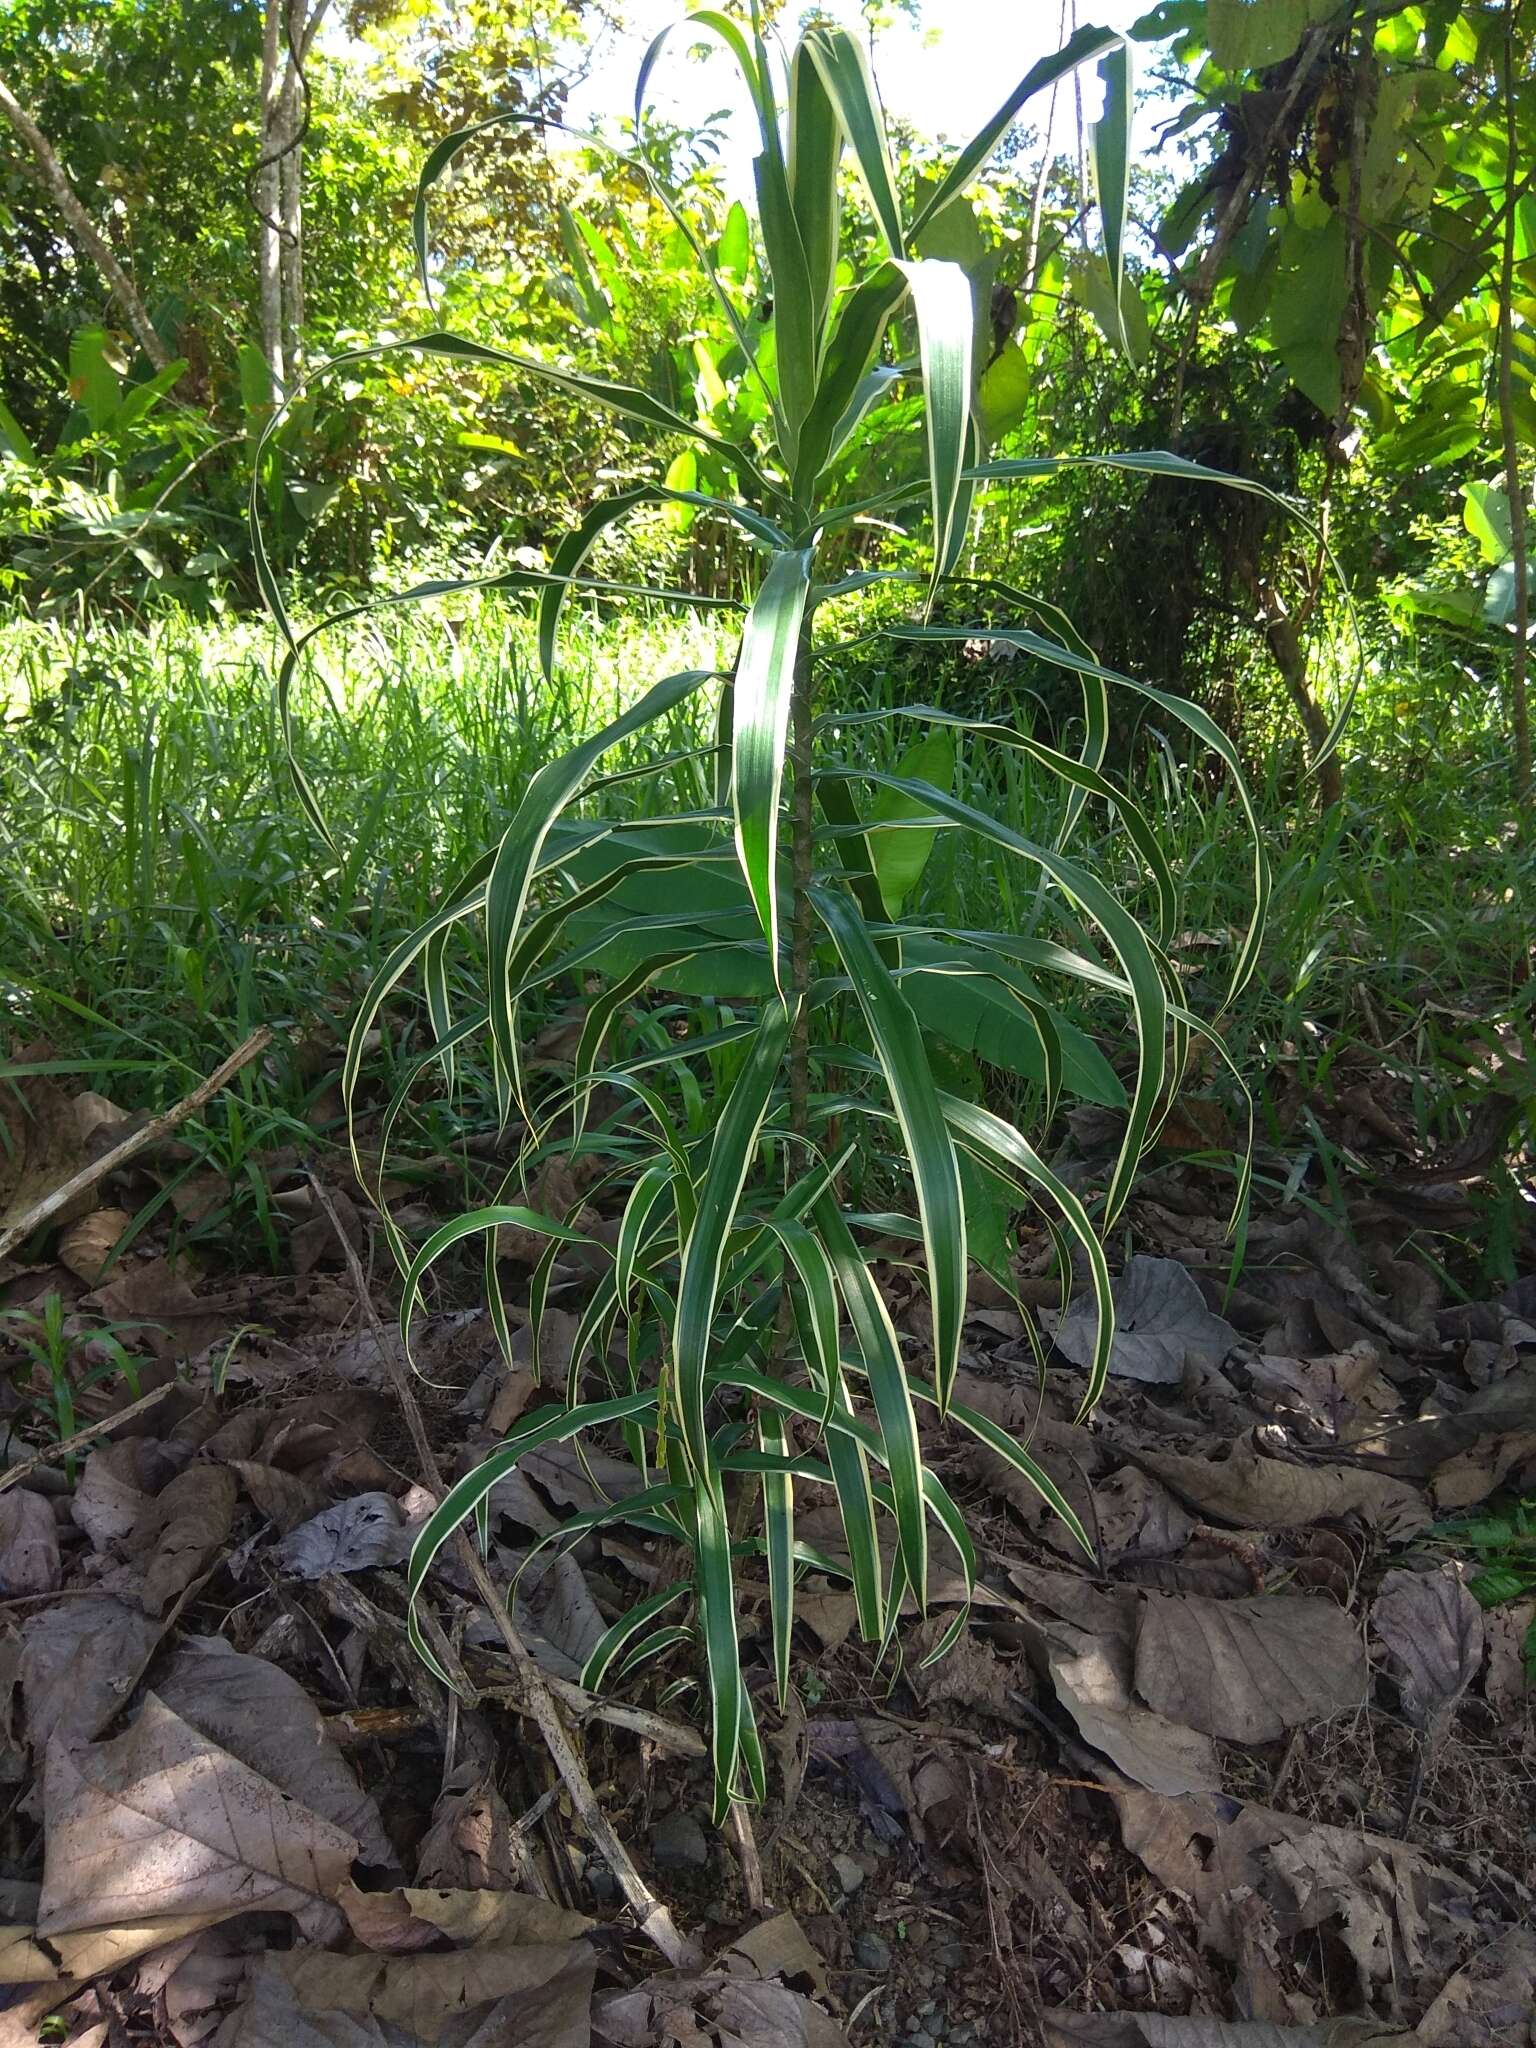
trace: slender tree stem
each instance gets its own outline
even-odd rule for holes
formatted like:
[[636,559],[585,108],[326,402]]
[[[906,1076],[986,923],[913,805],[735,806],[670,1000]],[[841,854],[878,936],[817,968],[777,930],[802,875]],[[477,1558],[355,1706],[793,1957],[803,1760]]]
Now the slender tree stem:
[[[1530,827],[1533,789],[1532,749],[1528,700],[1528,636],[1530,615],[1526,511],[1513,397],[1513,305],[1516,215],[1512,205],[1505,213],[1499,295],[1498,399],[1502,430],[1506,497],[1508,506],[1513,584],[1513,635],[1509,674],[1509,687],[1513,750],[1512,795],[1521,824]],[[1516,105],[1516,34],[1521,0],[1507,0],[1504,21],[1503,91],[1507,156],[1506,181],[1513,188],[1519,172]]]
[[153,326],[141,296],[79,198],[47,136],[0,77],[0,108],[33,158],[39,176],[53,200],[77,248],[94,263],[153,368],[165,369],[172,358]]

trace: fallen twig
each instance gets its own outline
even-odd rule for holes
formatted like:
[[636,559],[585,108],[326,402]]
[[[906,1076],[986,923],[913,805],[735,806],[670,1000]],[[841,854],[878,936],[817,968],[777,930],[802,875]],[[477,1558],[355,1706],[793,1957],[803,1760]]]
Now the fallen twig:
[[[587,1772],[556,1705],[551,1688],[523,1642],[480,1554],[461,1529],[455,1536],[455,1550],[503,1640],[530,1716],[534,1719],[580,1821],[620,1887],[639,1927],[675,1967],[698,1967],[701,1951],[678,1930],[668,1909],[645,1882],[597,1800]],[[371,1298],[360,1261],[318,1176],[311,1169],[306,1175],[341,1247],[357,1296],[408,1429],[426,1483],[440,1500],[448,1489],[424,1425],[416,1398]]]
[[241,1070],[265,1049],[273,1037],[269,1028],[260,1026],[208,1077],[170,1109],[149,1120],[31,1206],[20,1218],[0,1232],[0,1257],[6,1256],[44,1223],[146,1147],[168,1134],[209,1102]]
[[67,1455],[86,1444],[144,1413],[171,1392],[178,1382],[171,1378],[126,1407],[96,1421],[62,1439],[45,1447],[0,1473],[0,1492],[20,1483],[35,1469]]

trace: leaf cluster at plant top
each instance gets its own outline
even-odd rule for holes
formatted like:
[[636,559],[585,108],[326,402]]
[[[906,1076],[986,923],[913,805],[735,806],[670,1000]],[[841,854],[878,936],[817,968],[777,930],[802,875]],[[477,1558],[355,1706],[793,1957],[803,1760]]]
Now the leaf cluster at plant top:
[[[574,1518],[552,1541],[622,1520],[681,1545],[692,1571],[617,1622],[592,1657],[589,1680],[620,1675],[690,1633],[706,1669],[717,1816],[762,1784],[762,1753],[736,1643],[736,1580],[745,1556],[766,1557],[778,1692],[787,1692],[796,1577],[808,1567],[850,1579],[865,1640],[886,1648],[907,1595],[924,1608],[935,1531],[972,1586],[976,1559],[962,1513],[922,1456],[915,1403],[974,1432],[1025,1474],[1089,1550],[1071,1509],[1026,1449],[955,1397],[971,1238],[985,1212],[1035,1206],[1057,1244],[1065,1281],[1081,1257],[1099,1310],[1085,1409],[1102,1388],[1114,1323],[1103,1242],[1173,1095],[1194,1036],[1220,1043],[1186,1007],[1166,951],[1180,928],[1180,883],[1130,789],[1105,773],[1113,692],[1154,705],[1224,762],[1249,821],[1252,901],[1233,954],[1232,993],[1253,973],[1268,890],[1267,868],[1234,748],[1203,710],[1103,667],[1055,607],[963,574],[965,542],[981,497],[1058,474],[1071,460],[987,461],[977,421],[978,299],[961,264],[922,252],[929,224],[964,219],[966,188],[1032,93],[1097,59],[1107,96],[1093,142],[1108,278],[1122,276],[1131,79],[1123,40],[1089,29],[1031,72],[916,205],[903,196],[863,48],[842,30],[813,25],[787,58],[787,108],[763,34],[710,10],[687,18],[735,56],[757,115],[759,216],[749,279],[694,236],[685,206],[644,154],[643,99],[666,36],[648,51],[637,90],[637,148],[619,168],[646,181],[685,237],[736,339],[744,403],[727,418],[688,418],[645,391],[443,328],[374,350],[507,369],[682,441],[728,490],[693,490],[664,452],[659,479],[600,499],[543,569],[511,568],[481,583],[539,591],[541,667],[551,674],[567,593],[614,587],[586,567],[598,536],[648,503],[734,524],[760,560],[731,668],[690,667],[655,682],[597,731],[536,769],[504,831],[381,966],[356,1013],[342,1083],[353,1102],[372,1035],[407,975],[420,971],[434,1041],[403,1075],[382,1122],[379,1157],[424,1072],[453,1083],[470,1048],[488,1056],[502,1121],[524,1134],[500,1198],[444,1225],[414,1249],[395,1231],[405,1343],[426,1277],[452,1247],[479,1239],[493,1321],[511,1353],[495,1245],[507,1225],[545,1238],[528,1305],[536,1343],[557,1255],[576,1246],[600,1268],[555,1400],[452,1488],[418,1538],[409,1573],[414,1603],[442,1545],[529,1448],[607,1428],[623,1435],[641,1490]],[[1015,727],[912,702],[873,713],[826,698],[839,605],[878,585],[917,598],[918,613],[874,628],[889,645],[963,643],[981,630],[966,608],[1001,594],[1012,617],[984,631],[1070,676],[1081,692],[1083,747],[1070,755]],[[1102,1091],[1107,1071],[1062,1009],[1075,984],[1116,998],[1137,1051],[1120,1151],[1094,1215],[1013,1120],[940,1085],[926,1038],[1023,1049],[1002,1061],[1031,1076],[1046,1123],[1062,1090]],[[1030,882],[1016,930],[953,930],[925,914],[923,875],[937,837],[957,833]],[[1052,842],[1029,838],[953,789],[955,732],[983,756],[1018,754],[1062,783],[1067,798]],[[607,818],[585,804],[612,776],[669,779],[678,756],[632,743],[702,698],[714,706],[696,804]],[[320,834],[327,815],[293,711],[294,680],[316,638],[357,608],[297,633],[264,547],[261,450],[251,512],[257,574],[287,644],[277,694],[298,795]],[[929,566],[819,574],[826,541],[861,515],[926,506]],[[904,1352],[860,1231],[909,1239],[925,1281],[933,1341],[925,1368]],[[526,1052],[525,1005],[543,989],[593,978],[569,1081],[551,1087]],[[523,1197],[544,1161],[584,1157],[622,1218],[611,1247]],[[1135,852],[1128,898],[1072,853],[1087,808],[1104,805]],[[430,289],[432,187],[494,120],[448,136],[426,162],[414,211],[418,261]],[[844,1560],[796,1537],[796,1501],[805,1487],[829,1489],[840,1513]],[[870,767],[849,744],[867,717],[900,721],[914,741],[893,770]],[[1170,455],[1081,458],[1210,490],[1235,480]],[[880,487],[850,501],[834,459],[857,430],[879,455]],[[847,150],[875,232],[845,237],[839,164]],[[465,1012],[453,995],[473,945],[484,948],[479,999]],[[757,1484],[763,1518],[746,1537],[733,1522],[731,1493]],[[477,586],[444,578],[400,593],[390,604]],[[855,1188],[884,1196],[878,1217],[858,1205]]]

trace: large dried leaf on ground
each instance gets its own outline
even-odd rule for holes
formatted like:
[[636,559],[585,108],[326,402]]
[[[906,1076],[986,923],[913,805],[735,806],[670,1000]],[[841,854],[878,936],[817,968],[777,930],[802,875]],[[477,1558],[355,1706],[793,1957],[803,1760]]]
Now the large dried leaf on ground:
[[339,1502],[294,1529],[273,1549],[272,1558],[288,1576],[309,1580],[337,1572],[348,1573],[401,1562],[412,1544],[395,1501],[386,1493],[369,1491]]
[[573,1940],[593,1927],[593,1920],[530,1894],[504,1890],[468,1890],[409,1887],[387,1892],[365,1892],[348,1883],[337,1899],[357,1939],[379,1953],[404,1954],[439,1945],[445,1937],[461,1947],[548,1944]]
[[843,2048],[843,2032],[823,2009],[786,1985],[744,1976],[710,1974],[686,1979],[675,1975],[652,1978],[631,1991],[610,1993],[599,2000],[593,2014],[593,2041],[617,2048],[657,2048],[657,2043],[684,2042],[699,2048]]
[[212,2039],[212,2048],[420,2048],[419,2038],[402,2028],[369,2015],[335,2011],[308,2013],[300,2004],[294,1988],[277,1970],[259,1964],[250,1976],[246,1996],[225,2019]]
[[164,1487],[134,1534],[133,1544],[144,1570],[143,1603],[147,1612],[158,1615],[208,1568],[227,1543],[239,1492],[233,1473],[221,1465],[197,1462]]
[[[9,1077],[0,1096],[0,1232],[23,1219],[35,1204],[52,1193],[88,1163],[90,1155],[68,1096],[48,1075],[24,1074]],[[51,1220],[54,1226],[67,1223],[96,1206],[96,1190],[87,1190]]]
[[1294,1463],[1263,1454],[1252,1431],[1236,1439],[1223,1459],[1170,1453],[1131,1451],[1134,1460],[1202,1513],[1239,1527],[1297,1527],[1356,1513],[1387,1537],[1403,1537],[1426,1527],[1430,1517],[1422,1496],[1409,1484],[1354,1465]]
[[298,1803],[199,1732],[150,1693],[135,1724],[113,1741],[72,1751],[56,1738],[48,1750],[45,1786],[47,1826],[39,1928],[44,1934],[118,1924],[130,1918],[199,1914],[221,1917],[258,1908],[292,1913],[310,1933],[331,1933],[337,1921],[333,1900],[359,1850],[356,1838]]
[[327,1734],[322,1716],[298,1681],[264,1658],[238,1653],[219,1638],[194,1638],[182,1644],[155,1686],[161,1702],[210,1741],[356,1841],[364,1863],[390,1865],[395,1857],[372,1795],[361,1789],[348,1762]]
[[1346,1612],[1326,1599],[1286,1595],[1226,1601],[1151,1591],[1143,1596],[1136,1639],[1134,1689],[1158,1712],[1219,1739],[1251,1744],[1277,1740],[1287,1729],[1357,1707],[1365,1698],[1369,1673],[1359,1628]]
[[61,1982],[84,1982],[124,1967],[142,1955],[204,1929],[210,1923],[208,1914],[187,1914],[53,1933],[40,1937],[32,1924],[0,1925],[0,1986]]
[[1323,2020],[1310,2025],[1292,2026],[1260,2021],[1230,2021],[1193,2016],[1121,2013],[1070,2014],[1053,2010],[1045,2015],[1046,2048],[1395,2048],[1418,2048],[1419,2037],[1369,2020],[1349,2017]]
[[1536,1363],[1522,1363],[1510,1372],[1478,1389],[1459,1409],[1409,1421],[1363,1446],[1384,1469],[1404,1476],[1426,1478],[1449,1461],[1475,1450],[1491,1438],[1518,1436],[1536,1431]]
[[492,1942],[443,1954],[392,1956],[374,1954],[338,1955],[307,1947],[267,1958],[261,1968],[285,1977],[304,2013],[368,2016],[398,2028],[409,2041],[431,2048],[452,2041],[486,2045],[515,2041],[519,2048],[587,2048],[596,1957],[591,1945],[580,1939],[553,1943]]
[[163,1633],[163,1624],[106,1593],[89,1593],[77,1599],[67,1599],[29,1618],[21,1630],[20,1676],[28,1742],[39,1761],[56,1736],[68,1743],[86,1743],[101,1733],[126,1704]]
[[123,1550],[152,1516],[154,1498],[182,1467],[186,1454],[148,1438],[130,1438],[120,1443],[102,1446],[90,1452],[71,1502],[71,1517],[97,1550]]
[[1145,1706],[1133,1696],[1135,1653],[1135,1593],[1102,1593],[1078,1575],[1019,1565],[1010,1568],[1010,1577],[1036,1618],[1025,1623],[1032,1659],[1043,1666],[1058,1699],[1072,1717],[1085,1743],[1109,1757],[1133,1781],[1170,1794],[1219,1788],[1219,1763],[1210,1738]]
[[61,1583],[60,1554],[56,1518],[48,1497],[17,1486],[0,1495],[0,1597],[19,1598],[53,1592]]
[[320,1513],[329,1504],[324,1490],[315,1482],[275,1466],[248,1459],[230,1459],[230,1466],[253,1505],[271,1522],[281,1537]]
[[1190,1896],[1205,1944],[1233,1961],[1240,1953],[1242,1914],[1255,1896],[1268,1908],[1277,1936],[1288,1939],[1327,1925],[1355,1962],[1362,1999],[1385,1987],[1395,1999],[1408,1998],[1416,1986],[1437,1986],[1456,1961],[1467,1927],[1474,1888],[1408,1845],[1375,1833],[1308,1822],[1261,1806],[1216,1796],[1162,1797],[1126,1782],[1108,1787],[1120,1813],[1123,1841],[1159,1882]]
[[1536,1600],[1526,1599],[1491,1611],[1483,1617],[1488,1648],[1488,1665],[1484,1680],[1484,1693],[1490,1707],[1500,1715],[1518,1715],[1533,1689],[1528,1675],[1525,1647],[1536,1627]]
[[[1207,1308],[1198,1285],[1186,1267],[1177,1260],[1139,1255],[1130,1258],[1113,1285],[1117,1324],[1108,1367],[1111,1374],[1152,1384],[1179,1384],[1189,1363],[1217,1366],[1241,1340],[1238,1331]],[[1073,1364],[1086,1368],[1091,1364],[1098,1331],[1097,1309],[1091,1294],[1076,1297],[1054,1330],[1055,1345]]]
[[1477,1953],[1447,1981],[1415,2030],[1414,2041],[1426,2048],[1524,2048],[1536,2038],[1536,1935],[1529,1927],[1511,1927]]
[[1390,1654],[1399,1676],[1404,1708],[1422,1728],[1446,1717],[1481,1668],[1485,1643],[1483,1612],[1455,1566],[1449,1563],[1430,1573],[1396,1569],[1385,1574],[1370,1614],[1372,1630]]
[[571,1554],[545,1552],[539,1562],[543,1567],[536,1578],[532,1572],[524,1577],[516,1596],[519,1623],[544,1668],[566,1677],[577,1677],[607,1628],[576,1558]]

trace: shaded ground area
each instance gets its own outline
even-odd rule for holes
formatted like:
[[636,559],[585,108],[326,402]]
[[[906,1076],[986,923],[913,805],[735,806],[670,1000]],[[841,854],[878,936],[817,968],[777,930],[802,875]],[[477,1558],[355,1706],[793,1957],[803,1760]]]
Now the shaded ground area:
[[[228,1194],[174,1137],[148,1147],[0,1266],[8,1432],[0,1491],[0,1768],[5,1780],[0,2042],[319,2043],[768,2044],[1065,2042],[1247,2048],[1407,2038],[1425,2048],[1529,2040],[1536,1990],[1532,1583],[1515,1504],[1536,1489],[1536,1288],[1528,1278],[1490,1300],[1457,1286],[1457,1239],[1504,1144],[1487,1117],[1455,1152],[1416,1149],[1407,1106],[1369,1076],[1326,1123],[1339,1186],[1313,1189],[1270,1151],[1235,1284],[1210,1110],[1196,1105],[1131,1204],[1111,1387],[1091,1422],[1076,1423],[1090,1318],[1062,1302],[1044,1239],[1022,1238],[1015,1294],[975,1274],[963,1395],[1036,1450],[1095,1538],[1086,1561],[1010,1466],[925,1424],[927,1456],[967,1511],[985,1581],[968,1633],[928,1666],[962,1586],[936,1555],[932,1607],[877,1667],[839,1580],[805,1580],[790,1714],[775,1709],[765,1587],[744,1566],[742,1644],[769,1760],[770,1799],[747,1833],[714,1834],[687,1649],[594,1701],[574,1681],[606,1624],[674,1575],[658,1544],[598,1531],[565,1555],[543,1548],[519,1580],[512,1617],[555,1687],[603,1812],[704,1960],[672,1972],[634,1927],[534,1728],[500,1633],[449,1552],[426,1590],[433,1651],[462,1675],[460,1697],[436,1681],[406,1637],[405,1556],[433,1498],[325,1203],[370,1269],[379,1313],[390,1321],[389,1267],[361,1191],[335,1161],[321,1168],[322,1200],[297,1153],[264,1159],[276,1269],[259,1275],[166,1254],[170,1215]],[[500,1438],[537,1394],[530,1369],[505,1370],[467,1268],[420,1320],[416,1391],[436,1458],[451,1479]],[[639,1484],[616,1439],[605,1454],[532,1453],[492,1496],[489,1557],[499,1585],[567,1514]],[[9,1218],[122,1135],[120,1112],[44,1074],[20,1081],[0,1207]],[[546,1370],[559,1370],[592,1276],[577,1260],[558,1269],[542,1336]],[[1116,1136],[1099,1112],[1076,1112],[1058,1166],[1090,1187]],[[925,1312],[895,1258],[882,1276],[896,1324],[920,1361]],[[419,1234],[439,1197],[433,1182],[396,1189],[395,1220]],[[806,1494],[799,1532],[835,1560],[840,1526]],[[503,1243],[509,1300],[525,1299],[528,1246]],[[1019,1303],[1053,1340],[1043,1392]],[[175,1197],[123,1247],[128,1220],[173,1182]]]

